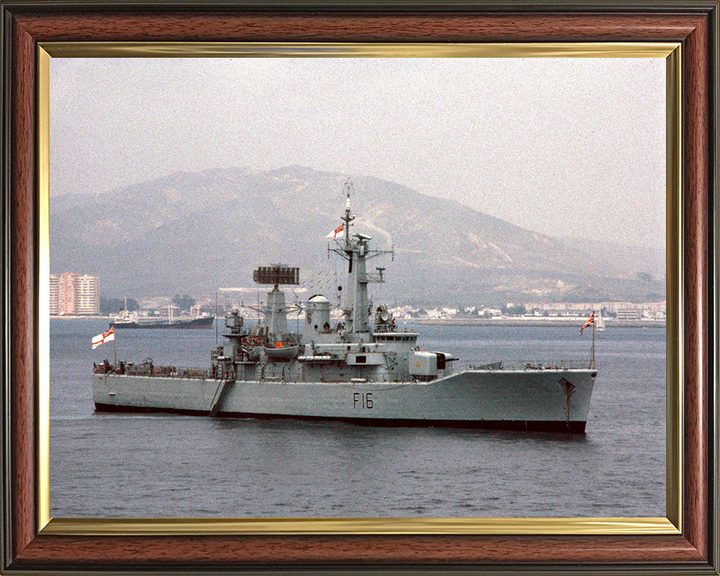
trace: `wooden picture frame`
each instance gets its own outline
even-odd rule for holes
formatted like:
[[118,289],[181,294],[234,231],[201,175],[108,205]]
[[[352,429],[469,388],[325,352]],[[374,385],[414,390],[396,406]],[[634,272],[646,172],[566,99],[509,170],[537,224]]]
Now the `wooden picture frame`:
[[[3,478],[2,571],[10,573],[144,571],[303,572],[525,572],[622,573],[637,572],[718,574],[717,441],[715,199],[717,191],[717,132],[718,2],[560,2],[539,6],[521,3],[292,4],[181,2],[126,2],[2,1],[2,85],[3,309]],[[43,43],[147,42],[500,43],[652,42],[680,44],[677,56],[681,72],[679,155],[682,159],[679,181],[682,276],[679,280],[680,325],[667,325],[681,352],[682,409],[683,434],[677,445],[681,466],[678,483],[678,531],[585,533],[532,533],[498,523],[494,532],[466,533],[461,530],[370,532],[314,531],[290,524],[285,533],[219,531],[143,530],[143,520],[118,522],[113,529],[77,530],[47,529],[39,499],[43,455],[37,450],[46,428],[42,410],[43,351],[39,275],[42,241],[38,191],[46,174],[37,157],[47,135],[37,128],[46,111],[36,95],[44,74]]]

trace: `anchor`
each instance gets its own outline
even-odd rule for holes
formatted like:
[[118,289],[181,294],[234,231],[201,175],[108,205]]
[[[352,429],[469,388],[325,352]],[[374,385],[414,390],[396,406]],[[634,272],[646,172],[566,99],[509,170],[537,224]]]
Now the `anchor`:
[[560,385],[564,388],[566,397],[566,418],[567,426],[570,427],[570,398],[577,388],[576,386],[563,377],[559,381]]

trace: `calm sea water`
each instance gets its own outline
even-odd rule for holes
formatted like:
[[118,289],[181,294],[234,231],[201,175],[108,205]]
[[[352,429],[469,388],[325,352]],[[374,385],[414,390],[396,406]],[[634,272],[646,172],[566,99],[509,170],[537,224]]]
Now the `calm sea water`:
[[[375,428],[324,422],[226,420],[168,415],[95,414],[90,379],[92,364],[113,356],[112,343],[91,351],[90,339],[108,327],[104,320],[51,320],[50,508],[55,517],[322,517],[665,516],[665,335],[663,329],[610,328],[596,335],[597,376],[586,436],[429,428]],[[497,361],[589,359],[590,335],[578,336],[579,328],[421,326],[421,347],[449,352],[474,363]],[[118,357],[138,362],[151,355],[156,364],[207,367],[216,332],[210,330],[118,331]]]

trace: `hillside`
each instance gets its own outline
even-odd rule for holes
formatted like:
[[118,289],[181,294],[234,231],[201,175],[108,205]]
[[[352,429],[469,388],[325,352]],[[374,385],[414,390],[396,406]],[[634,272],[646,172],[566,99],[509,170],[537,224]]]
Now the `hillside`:
[[[51,198],[51,272],[76,271],[100,276],[103,296],[112,297],[187,293],[195,295],[212,294],[218,287],[252,286],[252,269],[258,265],[279,262],[300,267],[304,288],[331,295],[343,273],[341,263],[328,259],[326,234],[337,226],[345,205],[342,190],[347,176],[294,166],[266,172],[237,168],[173,174],[164,178],[94,196],[79,194]],[[662,260],[637,258],[637,250],[607,243],[597,252],[588,241],[555,238],[526,230],[454,202],[424,195],[401,185],[370,177],[354,177],[353,211],[358,215],[355,230],[371,235],[377,248],[395,248],[394,262],[387,257],[371,261],[373,265],[387,267],[387,283],[378,295],[389,302],[464,305],[518,301],[645,300],[663,298]]]

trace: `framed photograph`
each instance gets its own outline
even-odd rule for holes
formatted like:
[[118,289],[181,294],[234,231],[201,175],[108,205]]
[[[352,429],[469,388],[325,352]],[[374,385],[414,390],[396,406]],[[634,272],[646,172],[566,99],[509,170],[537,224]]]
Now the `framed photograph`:
[[[496,4],[359,4],[59,3],[3,2],[3,310],[6,335],[3,406],[3,569],[14,573],[126,571],[321,572],[345,571],[602,572],[718,573],[715,207],[717,155],[717,2],[514,5]],[[585,436],[592,383],[596,376],[595,339],[606,323],[625,337],[605,340],[614,371],[613,393],[599,399],[603,434]],[[526,343],[489,342],[505,366],[482,356],[466,367],[443,346],[452,341],[473,361],[472,329],[505,341],[522,333]],[[217,331],[186,331],[154,362],[165,331],[123,331],[121,325],[213,322]],[[458,397],[499,378],[513,410],[489,403],[476,414]],[[102,305],[122,312],[113,320],[66,320],[98,295],[96,274],[114,289]],[[294,398],[289,381],[338,388],[338,401]],[[582,366],[573,366],[551,330],[567,332],[573,325],[573,350],[590,350]],[[338,255],[342,274],[320,272],[308,244],[317,235],[321,259]],[[72,388],[86,358],[94,362],[91,397]],[[533,354],[548,347],[556,356],[510,367],[511,353]],[[175,292],[144,302],[135,317],[120,296]],[[426,395],[418,412],[399,390],[406,379]],[[311,421],[291,429],[264,417],[278,415]],[[377,295],[366,287],[396,274],[402,279]],[[208,388],[198,406],[182,391],[191,385]],[[514,397],[512,376],[535,392]],[[114,414],[127,411],[176,414],[137,418]],[[496,428],[490,433],[460,430],[448,440],[446,428]],[[438,378],[445,386],[442,400],[427,392]],[[64,300],[62,283],[76,283],[73,302]],[[196,301],[185,293],[203,284],[205,300]],[[383,428],[389,447],[369,433],[379,423]],[[396,429],[398,418],[427,426]],[[446,408],[449,396],[469,411]],[[557,262],[574,273],[547,272]],[[472,229],[480,218],[491,235]],[[193,218],[184,218],[184,203],[193,205]],[[242,75],[242,91],[227,84]],[[244,488],[235,490],[223,470]]]

